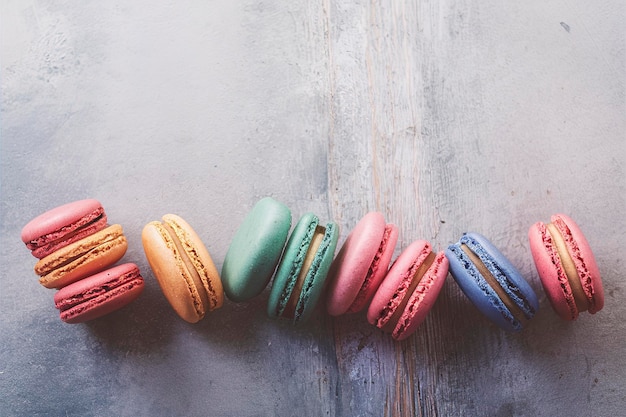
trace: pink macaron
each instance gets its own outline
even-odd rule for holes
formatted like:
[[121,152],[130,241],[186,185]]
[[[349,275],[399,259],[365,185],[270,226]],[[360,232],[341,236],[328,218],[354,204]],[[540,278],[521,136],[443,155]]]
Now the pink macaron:
[[329,285],[327,297],[327,310],[330,315],[336,316],[346,313],[357,312],[365,308],[374,295],[386,273],[392,257],[398,237],[398,228],[392,224],[387,224],[382,214],[378,212],[370,212],[363,217],[355,227],[347,238],[332,264],[328,277]]
[[85,199],[59,206],[40,215],[33,219],[22,228],[21,239],[35,257],[41,259],[57,250],[105,228],[107,224],[107,218],[103,206],[96,199]]
[[144,281],[137,266],[132,263],[126,263],[114,267],[78,281],[59,290],[54,297],[55,307],[60,310],[61,320],[68,323],[80,323],[104,316],[123,307],[136,299],[144,289]]
[[530,249],[543,287],[554,310],[563,320],[575,320],[581,312],[587,311],[593,314],[601,310],[604,305],[604,291],[598,267],[591,249],[584,235],[575,222],[565,214],[556,214],[551,217],[551,222],[547,224],[538,222],[530,227],[529,232]]
[[367,312],[367,318],[370,323],[391,334],[395,340],[403,340],[410,336],[424,320],[434,304],[442,288],[448,273],[449,263],[443,252],[434,253],[429,242],[422,240],[418,240],[409,245],[400,255],[390,269],[373,298]]

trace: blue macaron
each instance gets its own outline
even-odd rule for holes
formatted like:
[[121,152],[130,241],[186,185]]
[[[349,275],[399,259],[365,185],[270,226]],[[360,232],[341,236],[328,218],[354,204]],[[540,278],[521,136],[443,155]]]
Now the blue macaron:
[[476,307],[494,323],[504,330],[511,331],[518,331],[523,329],[538,309],[538,300],[536,294],[520,273],[511,263],[488,239],[477,233],[465,233],[458,242],[448,247],[445,253],[449,261],[449,271],[464,293]]

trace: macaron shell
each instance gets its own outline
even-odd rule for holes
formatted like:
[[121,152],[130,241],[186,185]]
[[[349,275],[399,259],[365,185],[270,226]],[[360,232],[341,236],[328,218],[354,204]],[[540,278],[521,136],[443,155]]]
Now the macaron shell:
[[181,318],[190,323],[195,323],[204,317],[206,310],[199,293],[175,243],[169,233],[159,221],[153,221],[144,226],[142,233],[142,242],[146,257],[164,295],[174,310]]
[[22,240],[31,251],[34,256],[40,259],[63,247],[105,228],[107,224],[107,218],[103,208],[99,201],[92,199],[88,199],[70,203],[57,207],[38,216],[25,225],[21,233]]
[[[337,316],[349,312],[356,312],[362,310],[373,296],[385,275],[393,254],[398,235],[397,227],[391,225],[387,226],[383,214],[378,212],[369,212],[359,221],[345,241],[332,264],[328,275],[329,285],[327,299],[327,310],[330,315]],[[378,262],[375,269],[370,275],[369,281],[364,287],[371,265],[376,258]]]
[[580,276],[583,289],[589,301],[588,312],[594,314],[602,309],[604,305],[604,291],[599,269],[590,246],[586,238],[575,221],[565,214],[557,214],[551,217],[554,224],[559,218],[563,221],[569,230],[570,238],[566,239],[566,244]]
[[76,282],[61,289],[54,296],[55,305],[60,311],[61,320],[68,323],[79,323],[99,318],[123,307],[136,299],[144,289],[144,281],[136,264],[123,264]]
[[222,282],[226,296],[232,301],[239,302],[248,300],[260,294],[267,285],[275,271],[287,240],[291,226],[291,212],[285,205],[269,197],[260,199],[246,217],[233,238],[223,262],[221,274]]
[[86,237],[63,248],[58,250],[42,259],[35,266],[35,272],[41,276],[40,283],[47,288],[61,288],[89,275],[96,273],[112,265],[123,257],[126,252],[128,246],[126,238],[120,225],[112,225],[92,235]]

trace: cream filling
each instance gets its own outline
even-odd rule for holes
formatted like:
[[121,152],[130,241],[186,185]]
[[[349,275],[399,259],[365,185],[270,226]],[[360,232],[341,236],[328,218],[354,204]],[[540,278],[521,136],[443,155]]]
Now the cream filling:
[[528,321],[523,311],[513,301],[502,287],[498,281],[488,269],[482,261],[469,247],[462,243],[461,248],[470,259],[474,265],[475,265],[479,272],[490,286],[496,293],[514,317],[517,320],[525,327]]
[[318,225],[315,230],[308,248],[293,289],[287,304],[283,312],[283,317],[292,318],[294,317],[296,308],[300,297],[303,286],[310,268],[324,239],[326,228]]
[[564,239],[558,229],[553,223],[549,223],[546,227],[555,245],[560,261],[568,280],[575,302],[576,306],[580,312],[586,311],[588,308],[588,302],[581,284],[580,278],[574,262],[569,253]]

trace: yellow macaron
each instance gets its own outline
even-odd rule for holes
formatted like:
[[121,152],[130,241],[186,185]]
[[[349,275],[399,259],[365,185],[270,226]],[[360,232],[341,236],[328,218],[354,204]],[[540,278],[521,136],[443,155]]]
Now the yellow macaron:
[[40,276],[40,283],[47,288],[60,288],[104,269],[121,259],[126,252],[128,244],[121,225],[115,224],[53,252],[40,260],[35,266],[35,273]]
[[194,323],[202,319],[207,311],[211,311],[221,307],[223,303],[223,288],[219,274],[209,253],[200,238],[189,224],[179,216],[172,214],[167,214],[162,217],[162,222],[154,221],[147,224],[142,231],[142,241],[146,257],[164,295],[177,314],[187,322]]

